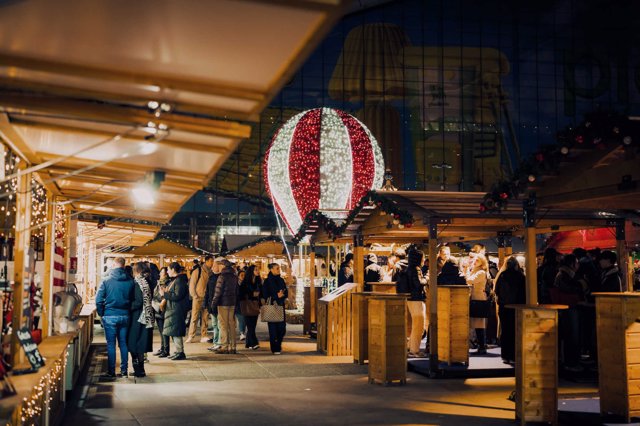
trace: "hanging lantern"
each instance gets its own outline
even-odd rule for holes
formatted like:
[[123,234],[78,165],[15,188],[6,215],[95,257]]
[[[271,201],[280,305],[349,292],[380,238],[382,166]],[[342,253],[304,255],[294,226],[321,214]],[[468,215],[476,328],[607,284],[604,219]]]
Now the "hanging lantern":
[[295,234],[299,229],[306,215],[315,209],[347,211],[352,210],[366,193],[372,189],[379,189],[382,185],[385,168],[381,151],[377,142],[368,129],[357,119],[343,111],[327,108],[318,108],[303,112],[291,118],[277,131],[265,156],[264,170],[265,186],[278,212],[291,232]]

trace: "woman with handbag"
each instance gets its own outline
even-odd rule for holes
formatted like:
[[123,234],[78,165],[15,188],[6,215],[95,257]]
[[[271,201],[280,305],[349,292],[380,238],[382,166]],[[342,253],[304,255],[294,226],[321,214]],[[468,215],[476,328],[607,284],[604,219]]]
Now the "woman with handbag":
[[276,263],[269,264],[270,271],[263,285],[262,295],[263,301],[263,305],[261,309],[262,320],[268,322],[268,326],[270,339],[270,347],[273,354],[277,355],[281,354],[282,348],[282,342],[286,332],[284,304],[288,296],[288,291],[285,283],[283,279],[280,275],[280,265]]
[[465,278],[468,285],[472,286],[471,292],[470,313],[470,325],[475,331],[478,343],[477,354],[486,354],[486,318],[488,318],[490,309],[490,302],[487,298],[486,292],[486,288],[488,277],[488,262],[485,256],[481,252],[470,252],[470,266]]
[[247,329],[245,347],[256,351],[260,346],[256,334],[256,329],[258,317],[260,313],[260,296],[262,289],[262,282],[259,271],[255,265],[250,265],[247,270],[245,276],[240,285],[240,309],[241,313],[244,317]]
[[410,315],[411,325],[409,343],[409,358],[424,357],[424,353],[420,351],[420,346],[424,331],[428,328],[428,324],[426,320],[426,289],[427,281],[423,276],[420,268],[423,262],[424,254],[413,247],[408,250],[408,266],[406,272],[410,296],[407,302],[407,307]]
[[170,337],[163,334],[164,318],[166,306],[166,301],[162,295],[161,290],[166,290],[169,279],[167,272],[167,268],[164,267],[160,270],[158,282],[154,289],[153,294],[152,305],[155,315],[155,319],[160,336],[161,344],[161,348],[153,355],[163,358],[170,356]]
[[188,278],[183,271],[183,267],[177,262],[172,262],[168,268],[168,275],[172,280],[166,290],[160,289],[160,292],[166,301],[165,318],[163,329],[163,335],[172,337],[173,342],[176,348],[176,352],[168,358],[172,360],[183,360],[187,358],[184,352],[184,345],[183,338],[186,334],[186,319],[188,308],[191,304],[189,298]]
[[130,316],[130,322],[128,330],[128,336],[127,347],[131,355],[133,368],[135,377],[146,377],[144,366],[144,354],[152,351],[153,327],[155,317],[151,302],[151,291],[149,283],[150,279],[150,271],[148,265],[144,262],[138,262],[133,265],[134,280],[136,284],[134,287],[134,298],[132,302]]

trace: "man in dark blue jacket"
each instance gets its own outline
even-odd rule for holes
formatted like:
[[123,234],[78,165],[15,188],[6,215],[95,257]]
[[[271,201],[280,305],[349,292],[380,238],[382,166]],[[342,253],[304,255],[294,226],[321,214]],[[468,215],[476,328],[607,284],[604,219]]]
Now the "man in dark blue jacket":
[[133,298],[134,282],[125,271],[125,259],[121,257],[114,259],[113,269],[109,272],[107,277],[98,290],[96,297],[96,304],[97,312],[101,317],[107,342],[108,364],[108,371],[101,377],[115,378],[116,350],[116,339],[120,348],[121,364],[121,377],[127,377],[128,361],[127,333],[131,303]]

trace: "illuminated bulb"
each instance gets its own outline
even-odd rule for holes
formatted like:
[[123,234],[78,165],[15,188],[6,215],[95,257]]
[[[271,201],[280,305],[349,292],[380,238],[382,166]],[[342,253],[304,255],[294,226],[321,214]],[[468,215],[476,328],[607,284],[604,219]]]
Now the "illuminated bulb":
[[623,139],[623,144],[626,145],[630,145],[632,142],[632,138],[629,136],[625,136]]
[[563,146],[560,151],[563,155],[567,155],[569,152],[569,148],[565,146]]
[[138,185],[132,189],[132,193],[134,200],[137,204],[146,205],[153,205],[155,202],[155,196],[154,198],[155,193],[154,189],[150,185],[142,183]]
[[532,174],[528,176],[528,181],[531,182],[535,182],[536,178],[536,176]]

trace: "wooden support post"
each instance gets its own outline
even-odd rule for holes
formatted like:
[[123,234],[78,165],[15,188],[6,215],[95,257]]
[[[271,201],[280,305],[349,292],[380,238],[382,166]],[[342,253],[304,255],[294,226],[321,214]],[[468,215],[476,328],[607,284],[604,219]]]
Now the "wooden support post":
[[437,258],[438,252],[437,243],[437,222],[431,217],[429,224],[428,254],[429,262],[429,293],[428,297],[429,309],[429,347],[430,373],[434,378],[438,373],[439,369],[438,350],[437,344],[438,340],[437,331],[438,324],[437,311],[438,307],[437,300],[437,277],[438,273],[437,266]]
[[498,270],[501,268],[504,263],[506,257],[505,242],[505,238],[502,236],[498,236],[497,238],[498,254]]
[[44,262],[44,275],[41,283],[42,289],[42,301],[43,305],[41,318],[42,338],[52,335],[52,327],[53,283],[54,263],[55,241],[55,198],[49,192],[47,195],[47,205],[46,222],[48,223],[45,229]]
[[[25,362],[25,355],[20,345],[17,335],[17,331],[27,324],[23,315],[24,287],[24,280],[30,278],[26,276],[26,270],[29,266],[29,259],[31,215],[31,174],[29,173],[17,177],[16,212],[15,243],[14,254],[14,278],[12,327],[13,331],[11,338],[11,364],[15,367]],[[26,168],[26,164],[22,163],[20,169]],[[30,297],[27,293],[26,297]]]
[[362,242],[362,235],[355,235],[354,238],[353,259],[354,265],[354,281],[357,285],[357,292],[364,292],[364,248]]
[[312,325],[316,323],[316,307],[317,303],[316,299],[315,282],[315,251],[312,246],[309,254],[310,268],[309,272],[310,284],[309,288],[310,306],[310,323],[312,324],[311,328],[315,327]]
[[536,238],[535,217],[536,199],[533,197],[523,201],[523,214],[525,230],[525,250],[526,296],[526,305],[538,305],[537,278],[537,261]]
[[616,222],[616,251],[618,258],[618,264],[621,277],[622,291],[624,292],[629,291],[629,256],[626,242],[625,223],[625,219],[618,219]]

